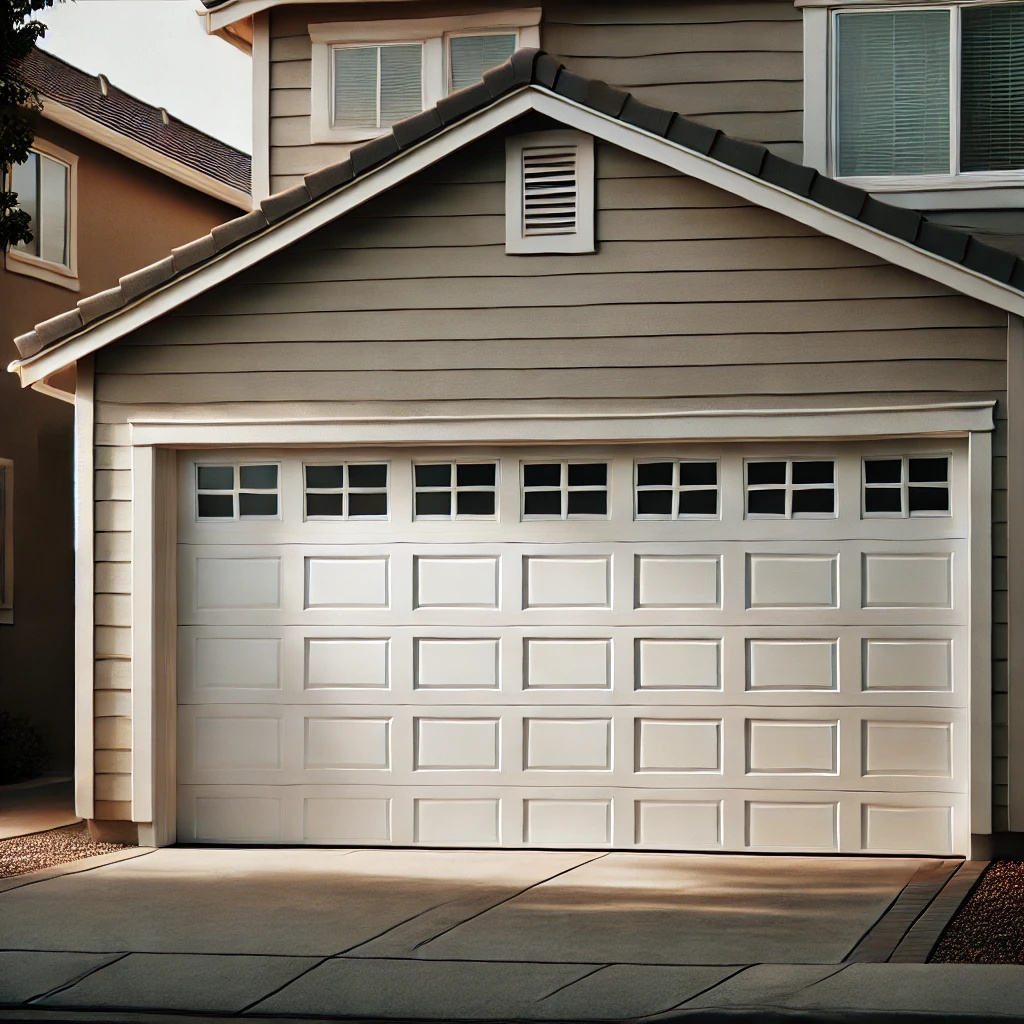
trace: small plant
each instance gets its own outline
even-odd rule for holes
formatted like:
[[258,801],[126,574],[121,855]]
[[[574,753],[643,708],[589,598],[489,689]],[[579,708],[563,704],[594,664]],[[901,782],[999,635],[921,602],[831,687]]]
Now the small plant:
[[41,732],[26,719],[14,717],[4,710],[0,715],[0,785],[23,782],[38,776],[49,766]]

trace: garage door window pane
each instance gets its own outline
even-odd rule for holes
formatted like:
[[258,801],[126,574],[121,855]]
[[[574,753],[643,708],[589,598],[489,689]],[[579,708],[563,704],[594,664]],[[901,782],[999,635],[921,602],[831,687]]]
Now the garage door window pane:
[[275,464],[260,464],[239,466],[239,486],[238,505],[240,518],[276,518],[279,513],[279,496],[277,492],[279,473],[279,467]]
[[836,466],[834,460],[787,460],[783,461],[746,462],[746,515],[755,518],[827,518],[836,516],[835,492]]
[[523,492],[523,518],[605,518],[608,513],[608,462],[562,462],[558,463],[524,464],[522,468]]
[[278,470],[277,465],[249,465],[240,467],[240,488],[245,489],[275,490],[277,488]]
[[865,459],[863,465],[863,515],[870,518],[893,518],[947,516],[951,514],[950,493],[950,465],[948,456],[928,456],[879,459]]
[[196,490],[197,494],[196,515],[199,520],[235,520],[235,467],[231,465],[196,465]]
[[254,517],[276,517],[278,510],[278,497],[276,493],[265,493],[267,494],[240,492],[239,497],[239,513],[241,518]]
[[203,519],[234,519],[234,494],[225,495],[213,494],[199,494],[198,499],[198,518]]
[[307,519],[359,519],[363,518],[386,519],[388,515],[387,464],[335,464],[309,465],[304,466],[305,484],[305,513]]
[[635,466],[635,515],[637,519],[718,518],[718,462],[713,460],[695,460],[668,462],[637,462]]
[[386,464],[352,464],[348,465],[349,485],[350,489],[363,488],[384,489],[387,485],[388,468]]
[[350,519],[357,518],[386,518],[388,513],[388,501],[386,492],[350,492],[348,496],[348,515]]
[[496,511],[497,477],[497,464],[493,462],[467,463],[420,464],[415,466],[415,514],[417,518],[435,517],[442,518],[462,517],[471,518],[494,518]]

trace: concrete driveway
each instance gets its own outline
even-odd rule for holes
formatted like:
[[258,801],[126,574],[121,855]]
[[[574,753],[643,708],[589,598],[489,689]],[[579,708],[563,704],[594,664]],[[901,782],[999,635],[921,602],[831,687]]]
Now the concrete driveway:
[[[924,999],[937,990],[910,967],[950,974],[951,969],[850,962],[878,958],[863,953],[884,940],[886,913],[893,904],[906,908],[929,877],[935,894],[959,863],[898,858],[824,858],[499,851],[166,849],[0,891],[0,1006],[0,1017],[71,1011],[79,1021],[117,1010],[275,1016],[411,1018],[447,1020],[609,1020],[727,1006],[797,1003],[815,989],[848,1000],[849,978],[880,968],[900,975]],[[1024,1005],[1024,980],[1013,981],[1014,1005]],[[857,991],[879,992],[878,982],[865,980]],[[963,998],[963,984],[950,987],[950,998]]]

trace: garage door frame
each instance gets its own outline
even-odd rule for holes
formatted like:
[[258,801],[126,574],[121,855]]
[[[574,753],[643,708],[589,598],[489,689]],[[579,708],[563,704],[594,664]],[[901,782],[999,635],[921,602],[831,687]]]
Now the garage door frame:
[[539,415],[377,420],[313,420],[263,423],[132,421],[132,820],[140,825],[140,843],[157,846],[171,845],[176,839],[176,691],[175,638],[176,632],[177,450],[259,447],[291,448],[430,445],[632,443],[844,440],[937,437],[968,438],[970,588],[968,627],[971,640],[969,676],[970,752],[969,803],[972,835],[992,832],[991,705],[991,517],[993,401],[916,406],[795,410],[745,410],[681,414],[578,416]]

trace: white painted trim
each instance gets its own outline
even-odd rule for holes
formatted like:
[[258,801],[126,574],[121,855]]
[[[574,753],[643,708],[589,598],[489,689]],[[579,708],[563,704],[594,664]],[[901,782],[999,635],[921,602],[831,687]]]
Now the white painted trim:
[[529,85],[413,147],[344,188],[302,208],[244,244],[182,276],[57,345],[30,358],[11,362],[9,369],[19,374],[24,387],[57,371],[89,352],[94,352],[284,248],[459,149],[533,109],[604,141],[644,156],[780,214],[995,307],[1024,316],[1024,294],[961,265],[925,251],[863,223],[638,128],[592,110],[540,87]]
[[73,405],[75,404],[75,395],[42,381],[36,381],[30,386],[32,390],[37,392]]
[[[239,0],[239,2],[225,5],[212,12],[207,12],[208,32],[216,32],[225,27],[252,16],[257,13],[275,7],[297,4],[307,4],[310,0]],[[364,0],[327,0],[327,2],[342,3],[360,3]],[[382,2],[398,2],[398,0],[382,0]]]
[[76,293],[81,290],[79,278],[60,265],[9,248],[5,254],[5,269],[9,272],[26,276],[65,288]]
[[[595,251],[595,220],[594,141],[592,136],[577,132],[552,130],[506,137],[505,189],[506,254],[565,253],[591,253]],[[576,149],[576,231],[571,234],[525,235],[524,230],[524,180],[523,151],[532,147],[574,145]]]
[[811,9],[804,12],[803,21],[804,108],[803,115],[803,162],[824,174],[828,174],[829,73],[828,46],[829,12],[825,9]]
[[131,781],[132,821],[151,822],[153,818],[153,789],[154,777],[153,744],[155,727],[153,694],[155,647],[154,641],[156,612],[154,568],[155,538],[154,449],[147,447],[133,447],[131,453],[132,519],[131,550],[132,574],[131,603],[131,696],[132,718]]
[[133,445],[175,446],[260,447],[335,445],[431,444],[567,442],[680,440],[839,438],[926,435],[960,435],[993,430],[993,401],[920,406],[818,409],[700,411],[646,415],[541,415],[503,416],[318,419],[279,421],[231,421],[207,419],[193,422],[138,419],[131,421]]
[[1008,640],[1007,691],[1008,826],[1011,831],[1024,831],[1024,633],[1013,627],[1024,618],[1024,320],[1012,315],[1009,319],[1007,342],[1007,489],[1008,507],[1007,516]]
[[451,34],[474,30],[515,32],[518,46],[538,46],[541,8],[528,8],[446,18],[410,18],[361,22],[314,23],[309,25],[311,44],[311,101],[310,142],[315,143],[351,143],[371,139],[387,132],[390,126],[354,128],[338,128],[333,125],[333,48],[339,46],[408,43],[422,43],[422,110],[432,107],[448,93],[448,42]]
[[992,831],[992,520],[992,437],[990,432],[971,432],[969,444],[969,488],[970,600],[968,626],[970,647],[970,834],[986,834]]
[[1024,188],[988,187],[965,187],[954,189],[930,191],[926,190],[889,191],[882,189],[872,191],[890,205],[929,212],[939,210],[1024,209]]
[[136,162],[155,170],[177,181],[247,212],[252,208],[252,200],[249,195],[210,176],[202,173],[120,133],[115,131],[60,103],[43,96],[43,116],[54,122]]
[[94,380],[93,357],[89,354],[78,360],[75,402],[75,428],[74,498],[75,510],[75,705],[74,710],[75,752],[75,809],[79,817],[92,818],[94,814],[94,746],[95,742],[94,705],[95,670],[94,647],[94,407],[93,388]]
[[254,206],[270,195],[270,48],[269,12],[262,12],[253,18],[252,69],[252,124],[251,201]]

